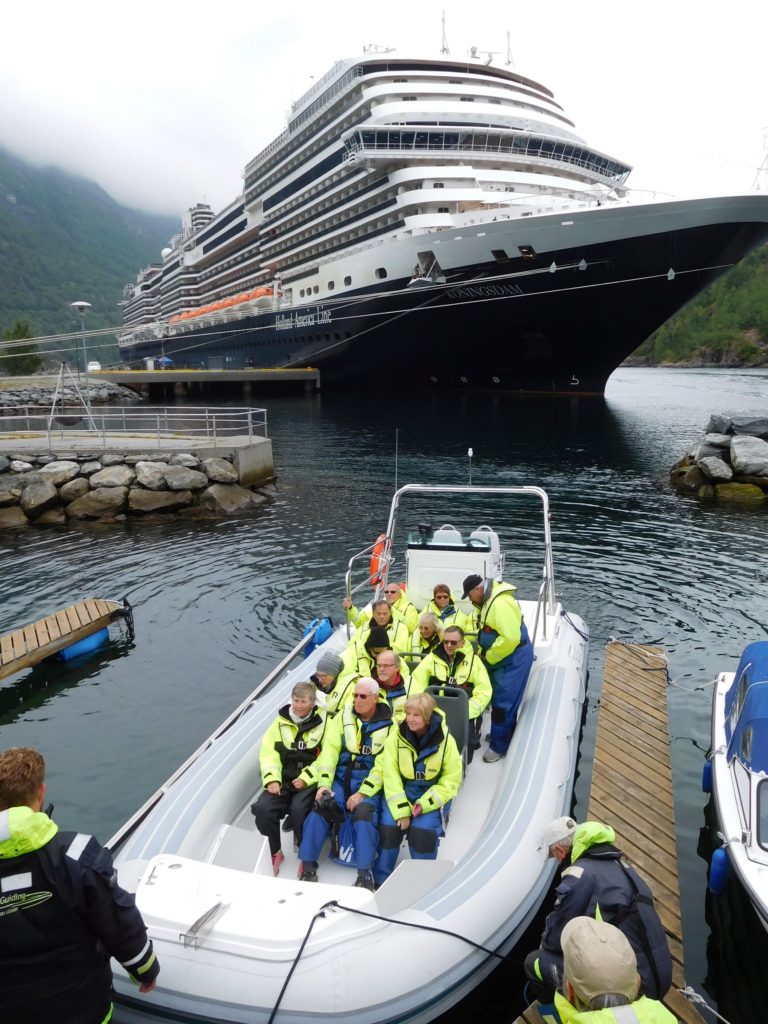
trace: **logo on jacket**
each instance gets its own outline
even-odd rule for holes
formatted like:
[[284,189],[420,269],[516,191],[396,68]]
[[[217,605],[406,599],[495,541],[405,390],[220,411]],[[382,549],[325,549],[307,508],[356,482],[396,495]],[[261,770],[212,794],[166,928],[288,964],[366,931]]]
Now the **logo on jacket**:
[[15,893],[8,896],[4,896],[0,897],[0,917],[13,913],[19,910],[26,910],[31,909],[41,904],[51,898],[53,894],[50,890],[28,893]]

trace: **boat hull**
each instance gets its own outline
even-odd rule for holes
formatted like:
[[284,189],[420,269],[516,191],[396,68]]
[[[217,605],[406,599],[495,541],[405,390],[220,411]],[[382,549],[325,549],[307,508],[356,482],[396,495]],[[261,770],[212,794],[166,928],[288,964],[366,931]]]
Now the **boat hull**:
[[[205,321],[179,335],[165,334],[161,348],[179,363],[227,368],[248,366],[320,367],[324,386],[349,387],[376,380],[419,389],[443,387],[538,393],[602,394],[610,373],[667,319],[768,237],[768,198],[757,195],[623,206],[524,219],[480,221],[466,228],[405,240],[391,240],[358,256],[351,278],[373,280],[384,270],[386,281],[340,295],[322,294],[314,301],[233,318]],[[424,248],[436,254],[445,279],[431,283],[410,278],[413,261]],[[161,353],[160,339],[121,342],[122,357],[129,362]],[[339,262],[338,277],[351,269],[352,257]]]

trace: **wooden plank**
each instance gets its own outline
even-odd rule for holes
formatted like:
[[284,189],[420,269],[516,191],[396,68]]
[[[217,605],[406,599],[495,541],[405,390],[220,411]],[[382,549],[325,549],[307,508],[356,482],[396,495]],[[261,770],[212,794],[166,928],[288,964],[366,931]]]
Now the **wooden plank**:
[[87,599],[83,602],[87,609],[91,620],[92,621],[99,618],[105,613],[99,612],[98,603],[95,599]]
[[69,631],[75,631],[81,628],[81,623],[73,605],[64,610],[64,613],[69,624]]
[[42,647],[49,643],[50,639],[45,620],[46,619],[38,620],[33,626],[37,635],[38,647]]
[[38,639],[34,625],[30,625],[23,628],[24,639],[26,644],[27,651],[31,652],[35,650],[39,647]]
[[65,610],[54,613],[60,630],[60,634],[62,638],[66,637],[71,630],[70,622]]
[[14,654],[13,645],[9,636],[3,636],[0,640],[0,665],[12,662],[14,658]]
[[85,602],[79,602],[72,607],[79,620],[80,626],[86,626],[90,624],[92,618]]
[[59,638],[61,634],[58,622],[55,615],[48,615],[44,621],[45,621],[50,640],[53,641]]

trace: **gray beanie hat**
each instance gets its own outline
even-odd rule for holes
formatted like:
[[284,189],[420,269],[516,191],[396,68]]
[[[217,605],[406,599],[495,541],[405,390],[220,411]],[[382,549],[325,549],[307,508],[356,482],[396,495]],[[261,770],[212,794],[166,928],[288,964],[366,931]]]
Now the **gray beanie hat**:
[[331,652],[325,652],[320,657],[316,665],[316,670],[332,676],[335,678],[339,675],[343,667],[343,662],[341,657]]

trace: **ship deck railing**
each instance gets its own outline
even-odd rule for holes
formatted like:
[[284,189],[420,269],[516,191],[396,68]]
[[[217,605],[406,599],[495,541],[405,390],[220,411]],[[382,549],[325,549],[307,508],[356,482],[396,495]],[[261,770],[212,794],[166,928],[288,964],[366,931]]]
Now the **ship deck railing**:
[[38,406],[16,407],[10,415],[0,414],[0,439],[13,441],[21,446],[28,440],[46,438],[50,444],[79,440],[81,448],[83,439],[105,447],[122,438],[121,448],[132,439],[143,444],[156,440],[158,448],[171,439],[195,441],[196,446],[215,446],[231,437],[254,439],[268,437],[267,410],[247,407],[168,406],[145,409],[133,405],[93,407],[72,404],[56,407],[55,412]]

